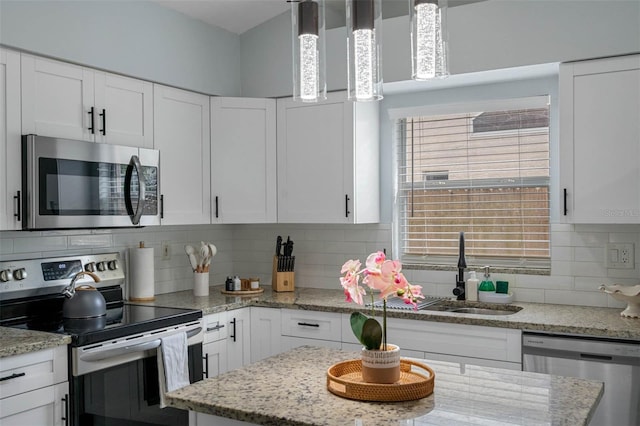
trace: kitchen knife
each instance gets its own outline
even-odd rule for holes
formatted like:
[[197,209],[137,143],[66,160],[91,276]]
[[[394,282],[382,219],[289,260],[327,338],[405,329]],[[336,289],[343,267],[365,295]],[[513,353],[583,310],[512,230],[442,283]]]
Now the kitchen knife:
[[287,241],[285,245],[284,251],[284,255],[286,256],[290,256],[292,255],[293,247],[293,242],[288,236]]
[[276,252],[276,256],[280,256],[280,253],[282,245],[282,238],[281,236],[277,236]]

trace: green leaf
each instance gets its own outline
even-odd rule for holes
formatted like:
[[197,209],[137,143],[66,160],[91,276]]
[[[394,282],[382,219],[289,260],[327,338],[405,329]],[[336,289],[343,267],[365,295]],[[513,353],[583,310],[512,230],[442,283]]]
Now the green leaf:
[[359,312],[353,312],[350,317],[351,326],[354,334],[360,343],[368,349],[379,349],[382,341],[382,328],[378,321]]
[[363,326],[365,322],[368,318],[367,316],[359,312],[353,312],[350,317],[350,322],[352,330],[356,338],[364,345],[362,341],[362,332]]
[[382,341],[382,336],[383,332],[380,323],[376,320],[372,318],[368,318],[363,325],[362,330],[362,337],[361,342],[367,349],[372,350],[376,350],[380,348]]

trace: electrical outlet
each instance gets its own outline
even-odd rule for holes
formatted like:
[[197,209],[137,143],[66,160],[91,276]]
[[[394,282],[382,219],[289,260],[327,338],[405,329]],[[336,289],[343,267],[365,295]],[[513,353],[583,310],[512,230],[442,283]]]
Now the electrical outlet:
[[171,254],[170,243],[169,241],[162,241],[161,246],[161,256],[162,260],[168,260],[171,258]]
[[634,243],[610,243],[606,244],[605,253],[605,263],[607,268],[616,269],[635,269]]

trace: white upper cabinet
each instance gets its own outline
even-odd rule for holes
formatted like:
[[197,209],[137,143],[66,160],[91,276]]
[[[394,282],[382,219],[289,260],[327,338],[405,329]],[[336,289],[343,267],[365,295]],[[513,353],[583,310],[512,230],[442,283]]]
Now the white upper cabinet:
[[211,163],[212,223],[275,223],[277,219],[276,178],[276,101],[271,99],[211,97]]
[[560,124],[561,186],[562,190],[561,213],[571,223],[640,223],[640,55],[618,57],[562,64],[560,68],[559,93]]
[[160,151],[160,184],[162,195],[162,225],[195,224],[209,224],[211,220],[210,171],[210,105],[208,96],[155,84],[154,89],[154,148]]
[[153,87],[152,83],[90,69],[66,63],[22,54],[22,133],[142,147],[153,147]]
[[20,55],[16,52],[0,48],[0,193],[0,230],[12,230],[21,228],[21,214],[20,209],[21,171],[20,167],[21,161],[20,94]]
[[296,102],[289,98],[277,100],[278,223],[376,223],[379,219],[379,123],[377,102],[351,102],[346,99],[346,92],[330,93],[326,101],[312,104]]

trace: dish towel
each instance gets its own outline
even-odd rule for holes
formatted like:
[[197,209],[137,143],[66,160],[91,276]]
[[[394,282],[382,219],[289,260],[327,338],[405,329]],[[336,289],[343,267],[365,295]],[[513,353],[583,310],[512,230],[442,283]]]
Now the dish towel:
[[190,384],[189,379],[187,337],[186,332],[184,332],[161,338],[161,344],[158,348],[158,353],[157,355],[160,397],[160,408],[166,408],[165,397],[165,393],[170,392]]

